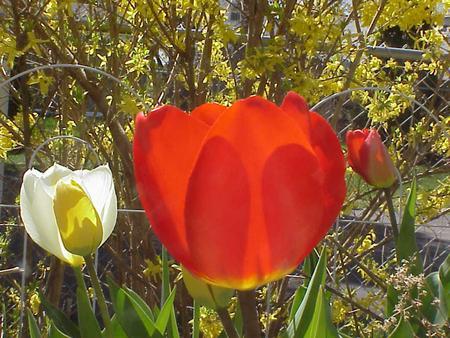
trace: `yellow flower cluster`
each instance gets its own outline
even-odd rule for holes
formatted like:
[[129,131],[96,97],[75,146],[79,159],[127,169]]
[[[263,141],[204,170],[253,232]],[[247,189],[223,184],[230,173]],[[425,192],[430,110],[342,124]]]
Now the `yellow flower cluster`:
[[436,185],[432,186],[425,190],[419,192],[417,198],[417,207],[420,212],[419,216],[422,222],[427,222],[435,217],[444,211],[450,209],[450,178],[448,176],[442,179],[436,181]]
[[203,334],[204,338],[215,338],[219,336],[223,329],[221,322],[216,312],[216,311],[209,309],[205,307],[200,307],[200,329]]
[[369,250],[373,245],[373,243],[376,238],[376,236],[374,230],[370,230],[370,231],[364,238],[356,249],[356,250],[359,255]]
[[7,152],[14,148],[17,144],[17,140],[13,136],[9,130],[17,130],[17,128],[10,120],[6,118],[4,114],[0,110],[0,119],[2,120],[0,124],[0,158],[6,159]]
[[29,85],[37,84],[39,87],[40,91],[43,95],[47,95],[49,90],[49,88],[52,84],[54,80],[53,81],[53,77],[45,75],[45,73],[41,72],[37,72],[30,76],[30,77],[27,83]]
[[6,159],[7,153],[8,151],[12,149],[14,145],[14,141],[8,130],[1,126],[0,127],[0,158]]
[[315,13],[312,15],[300,7],[291,20],[291,32],[302,39],[303,45],[302,46],[309,56],[312,56],[316,51],[319,48],[327,41],[333,41],[343,33],[340,27],[340,22],[343,17],[336,9],[332,10],[330,7],[325,11],[321,13]]
[[332,305],[332,319],[334,323],[339,324],[343,322],[348,318],[348,314],[351,310],[351,309],[350,305],[346,302],[344,302],[341,298],[337,297],[333,300]]
[[16,41],[14,36],[5,30],[1,27],[0,28],[0,51],[1,49],[3,55],[6,57],[7,65],[11,68],[13,67],[15,58],[21,55],[22,55],[22,51],[17,50],[16,45]]
[[[366,255],[363,257],[361,257],[361,263],[363,264],[378,277],[381,279],[387,278],[388,276],[386,269],[389,265],[380,266],[374,259],[372,255]],[[355,238],[354,242],[356,246],[356,252],[360,255],[364,253],[372,248],[376,240],[376,234],[372,228],[365,236],[362,240],[359,238]],[[358,267],[357,270],[361,277],[365,280],[370,281],[371,277],[360,267]]]
[[[441,4],[441,0],[390,0],[386,2],[378,21],[378,25],[388,28],[390,27],[399,26],[402,31],[406,31],[416,26],[422,22],[432,24],[442,25],[445,12],[444,10],[440,9]],[[378,0],[363,1],[361,13],[362,15],[362,24],[367,27],[371,24],[373,18],[380,8],[380,1]]]
[[144,275],[149,278],[156,281],[156,280],[160,275],[162,271],[161,259],[158,255],[157,258],[158,262],[154,263],[149,259],[145,259],[145,262],[147,265],[143,272]]
[[37,293],[33,293],[29,299],[29,305],[33,314],[36,315],[39,313],[40,305],[41,304],[39,296]]

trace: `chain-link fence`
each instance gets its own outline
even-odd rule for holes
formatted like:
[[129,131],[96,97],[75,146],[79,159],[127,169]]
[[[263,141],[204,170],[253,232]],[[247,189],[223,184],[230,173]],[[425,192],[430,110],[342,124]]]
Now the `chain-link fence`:
[[[315,105],[314,109],[328,119],[335,129],[343,145],[346,131],[370,126],[378,128],[396,163],[401,179],[397,183],[393,197],[396,210],[396,217],[399,222],[412,177],[417,177],[418,193],[417,238],[426,273],[434,271],[449,253],[450,231],[448,196],[448,176],[450,169],[448,154],[441,152],[439,145],[449,139],[449,127],[443,118],[448,117],[450,93],[449,79],[426,75],[416,83],[413,97],[385,88],[363,88],[351,90],[328,97]],[[395,260],[392,236],[392,223],[388,216],[384,195],[379,191],[370,188],[349,171],[347,176],[348,194],[342,213],[325,241],[330,251],[328,288],[336,298],[341,299],[353,311],[359,311],[376,320],[381,320],[386,290],[383,275],[394,273],[392,265]],[[2,335],[17,334],[23,321],[20,304],[21,296],[26,304],[33,307],[33,294],[40,288],[51,298],[57,301],[65,312],[75,316],[74,279],[70,271],[33,244],[27,244],[28,251],[24,249],[24,229],[20,221],[17,197],[21,182],[21,174],[27,166],[26,157],[19,154],[12,154],[17,158],[14,166],[4,166],[2,175],[3,191],[0,207],[0,246],[1,326]],[[106,245],[99,250],[98,268],[101,280],[109,272],[120,274],[120,282],[128,283],[145,293],[150,301],[157,296],[157,286],[152,284],[154,276],[145,275],[145,265],[134,262],[133,257],[138,253],[144,257],[152,257],[159,248],[149,229],[141,235],[152,239],[130,244],[137,239],[129,234],[135,230],[128,225],[146,223],[143,211],[127,204],[136,197],[123,197],[116,232]],[[74,168],[91,168],[104,159],[104,142],[111,142],[94,107],[90,107],[94,116],[87,116],[76,109],[70,108],[70,114],[79,114],[81,123],[87,128],[82,132],[76,128],[60,130],[60,134],[72,133],[83,140],[88,133],[91,140],[99,141],[93,145],[100,159],[84,144],[69,138],[58,139],[43,146],[33,160],[35,167],[43,170],[55,162]],[[390,100],[403,105],[400,114],[386,122],[373,122],[377,107],[374,103]],[[41,133],[43,137],[51,126],[45,125],[47,116],[52,118],[52,104],[47,103],[47,111],[42,116]],[[289,285],[295,285],[305,277],[299,272],[288,277]],[[54,99],[55,113],[63,107],[67,107],[62,98]],[[115,177],[118,190],[125,181],[122,172]]]

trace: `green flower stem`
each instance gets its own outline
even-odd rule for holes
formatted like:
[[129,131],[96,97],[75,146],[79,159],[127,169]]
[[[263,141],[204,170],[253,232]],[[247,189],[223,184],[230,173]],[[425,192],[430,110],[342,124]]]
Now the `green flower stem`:
[[218,314],[228,338],[239,338],[239,336],[233,323],[227,309],[225,308],[218,308],[217,310],[216,308],[217,315]]
[[167,250],[163,245],[162,248],[162,278],[161,299],[161,307],[163,306],[166,300],[170,293],[170,285],[169,274],[168,259],[168,255]]
[[261,332],[257,310],[256,305],[256,295],[255,290],[250,290],[248,291],[238,291],[238,296],[239,300],[244,321],[245,337],[260,338],[261,336]]
[[194,299],[194,306],[193,321],[193,325],[192,338],[199,338],[200,336],[200,327],[199,329],[200,321],[200,305]]
[[[170,293],[170,277],[169,272],[168,253],[165,247],[162,245],[162,275],[161,298],[161,309],[166,301]],[[169,337],[173,337],[176,338],[180,336],[178,331],[174,308],[172,306],[169,322],[169,327],[168,331],[169,333]]]
[[82,275],[81,267],[76,267],[74,266],[73,268],[75,275],[78,287],[79,287],[87,293],[87,288]]
[[395,211],[390,190],[389,188],[384,188],[386,189],[383,189],[387,206],[388,208],[389,215],[392,228],[395,241],[397,241],[399,234],[398,225],[395,213]]
[[112,332],[111,320],[108,311],[104,295],[102,290],[100,284],[97,274],[95,270],[94,263],[91,255],[87,255],[89,256],[84,257],[85,261],[91,280],[92,285],[94,289],[98,302],[99,307],[101,316],[104,323],[106,332],[108,332],[110,337]]

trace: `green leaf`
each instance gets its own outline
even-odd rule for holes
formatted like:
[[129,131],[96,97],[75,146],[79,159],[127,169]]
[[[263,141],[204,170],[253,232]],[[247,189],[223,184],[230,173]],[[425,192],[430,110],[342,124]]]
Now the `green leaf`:
[[139,304],[139,305],[145,313],[146,315],[152,319],[152,321],[155,321],[155,316],[151,309],[145,301],[134,291],[133,290],[126,287],[121,288],[123,289],[130,298],[132,298],[135,302]]
[[[416,240],[415,229],[416,206],[417,192],[416,181],[415,178],[412,182],[410,192],[408,196],[399,231],[399,235],[395,243],[397,259],[399,263],[403,260],[411,261],[410,270],[413,275],[418,275],[423,272],[423,264],[419,254],[419,252]],[[390,316],[394,313],[395,307],[398,302],[399,294],[397,290],[395,290],[393,286],[388,285],[387,292],[386,315]]]
[[70,337],[76,338],[80,338],[80,332],[78,328],[75,323],[68,318],[64,313],[48,301],[43,294],[39,291],[39,296],[41,304],[46,314],[52,321],[58,330]]
[[325,247],[321,254],[302,301],[296,312],[294,317],[289,324],[286,333],[288,337],[306,337],[307,333],[311,337],[310,335],[325,330],[325,337],[338,337],[336,329],[333,326],[329,312],[329,305],[323,291],[323,287],[326,277],[326,260],[327,262]]
[[416,181],[414,178],[411,186],[411,190],[408,196],[405,209],[399,231],[399,235],[396,244],[396,251],[398,262],[405,260],[411,261],[411,273],[414,275],[418,275],[423,272],[423,264],[419,254],[419,252],[416,240],[415,229],[416,205],[417,194]]
[[441,308],[435,305],[434,301],[439,298],[440,281],[438,272],[432,272],[425,279],[426,283],[425,287],[428,292],[421,300],[422,304],[421,311],[423,314],[431,323],[439,325],[445,323],[447,317],[446,312],[441,310]]
[[447,318],[450,318],[450,253],[446,259],[441,265],[439,269],[439,281],[440,279],[439,288],[439,294],[440,306],[441,312],[447,314]]
[[48,334],[48,338],[72,338],[68,335],[67,335],[62,332],[55,326],[53,322],[52,322],[49,329]]
[[83,338],[97,338],[102,336],[101,331],[98,323],[93,311],[86,291],[83,287],[79,285],[76,290],[77,298],[77,308],[79,328]]
[[170,319],[171,314],[173,310],[173,303],[175,298],[176,288],[174,288],[167,299],[160,312],[156,321],[156,327],[161,334],[164,334],[166,330],[167,325]]
[[[170,292],[170,280],[169,275],[168,254],[166,248],[162,245],[162,285],[161,306],[162,308]],[[180,338],[174,309],[172,307],[170,315],[169,323],[168,338]]]
[[388,337],[391,338],[410,338],[415,336],[415,334],[413,329],[410,323],[402,317],[401,318],[398,324]]
[[303,263],[303,272],[306,276],[311,277],[317,264],[319,260],[319,256],[315,249],[305,258],[305,259]]
[[339,336],[337,330],[332,323],[331,315],[331,311],[329,303],[325,296],[325,293],[322,286],[320,286],[318,296],[317,294],[313,317],[305,334],[300,337],[307,338],[314,338],[318,337],[329,338],[338,338]]
[[291,307],[289,318],[289,322],[292,321],[306,293],[308,283],[313,273],[315,268],[317,265],[319,260],[319,256],[317,255],[316,250],[313,250],[305,259],[303,263],[303,271],[304,275],[308,277],[304,282],[303,285],[299,286],[296,291],[294,297]]
[[31,338],[41,338],[41,335],[38,328],[37,324],[33,315],[29,309],[27,309],[27,317],[28,321],[29,333]]
[[307,290],[307,287],[300,285],[295,292],[293,301],[291,307],[289,318],[289,322],[293,320],[298,309],[302,301],[303,300]]
[[134,293],[124,288],[121,288],[110,279],[108,279],[108,283],[110,292],[117,319],[126,334],[130,337],[160,337],[161,333],[157,329],[153,320],[149,313],[151,312],[148,306],[144,306],[145,302],[138,296]]
[[158,317],[160,312],[160,308],[156,306],[154,306],[152,310],[153,316],[157,318]]
[[428,288],[431,292],[431,296],[437,298],[439,297],[439,282],[440,284],[439,276],[438,272],[435,271],[426,276],[426,280]]
[[239,302],[238,302],[236,306],[234,318],[233,316],[233,323],[240,338],[241,337],[243,336],[243,320],[241,308]]
[[396,304],[398,303],[399,298],[399,294],[397,290],[390,284],[387,287],[387,295],[386,310],[386,314],[389,318],[394,313]]
[[[114,314],[111,320],[112,333],[114,338],[128,338],[128,337],[124,331],[118,320],[116,315]],[[103,337],[108,338],[108,337],[105,330],[103,330]]]

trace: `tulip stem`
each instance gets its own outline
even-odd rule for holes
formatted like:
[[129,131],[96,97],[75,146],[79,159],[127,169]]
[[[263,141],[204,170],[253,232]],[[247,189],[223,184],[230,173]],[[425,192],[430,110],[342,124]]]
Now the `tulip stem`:
[[245,337],[257,338],[261,337],[261,331],[259,323],[258,314],[256,306],[256,295],[255,290],[250,290],[246,291],[238,291],[238,296],[239,300],[244,321]]
[[82,273],[81,268],[79,267],[73,267],[74,272],[76,279],[78,287],[79,287],[83,290],[86,290],[87,293],[87,290]]
[[194,299],[194,304],[193,321],[193,325],[192,338],[199,338],[200,336],[200,305]]
[[399,234],[398,224],[397,221],[394,207],[391,194],[390,195],[390,191],[387,187],[383,189],[385,196],[385,198],[389,214],[391,224],[394,237],[394,240],[397,241]]
[[233,323],[227,309],[225,308],[217,308],[216,310],[217,314],[218,314],[228,338],[239,338],[239,336]]
[[111,322],[105,298],[95,269],[93,260],[91,255],[87,255],[89,256],[84,257],[85,261],[91,280],[94,291],[97,298],[101,316],[104,323],[106,332],[113,333],[112,329]]
[[163,245],[162,247],[161,257],[162,261],[162,277],[161,298],[161,309],[170,293],[170,280],[168,262],[168,254],[167,250]]

